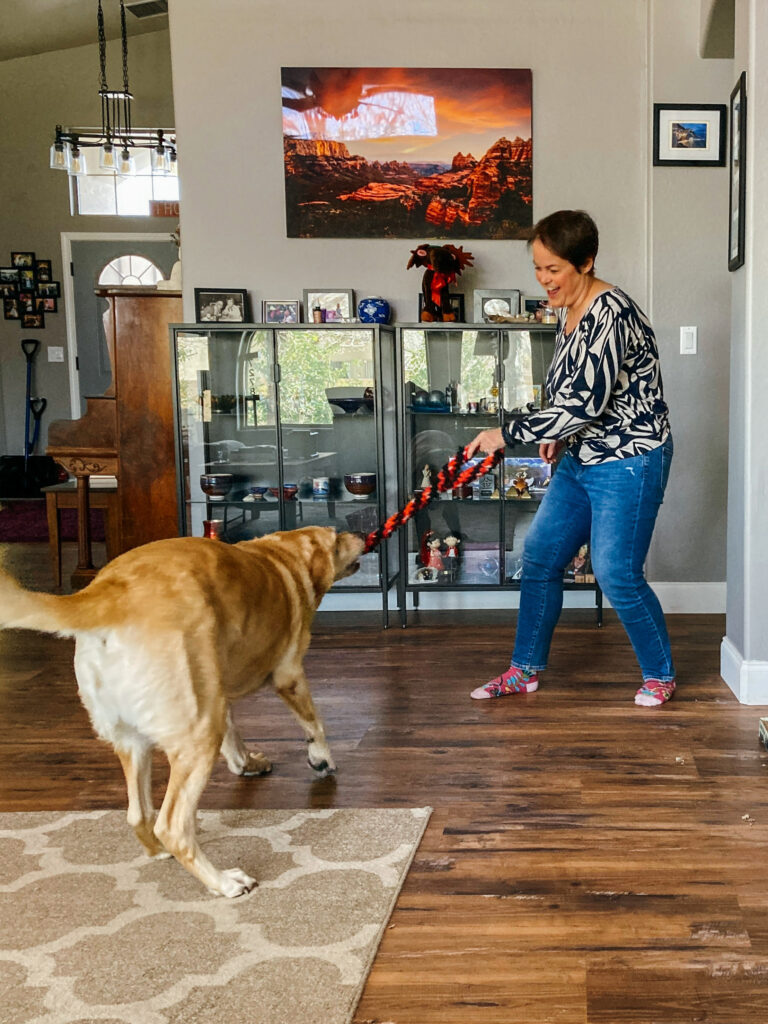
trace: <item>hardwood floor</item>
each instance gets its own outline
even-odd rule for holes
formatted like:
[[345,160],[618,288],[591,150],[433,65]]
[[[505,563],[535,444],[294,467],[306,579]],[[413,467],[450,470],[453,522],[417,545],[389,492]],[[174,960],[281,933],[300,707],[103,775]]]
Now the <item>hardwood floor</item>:
[[[378,616],[318,616],[307,671],[340,768],[334,779],[312,781],[298,730],[288,712],[269,691],[243,701],[236,715],[244,733],[277,762],[271,777],[250,780],[235,779],[220,762],[203,798],[204,807],[433,806],[434,813],[378,953],[355,1018],[356,1024],[516,1024],[765,1024],[768,1010],[768,753],[757,740],[760,709],[740,706],[718,675],[723,616],[669,616],[679,675],[679,694],[662,710],[637,709],[631,700],[640,678],[627,640],[611,611],[597,631],[592,612],[566,611],[557,633],[550,667],[537,694],[485,702],[469,701],[469,690],[505,666],[513,632],[513,612],[424,614],[406,630],[381,631]],[[0,808],[4,810],[124,807],[123,779],[115,755],[95,739],[75,693],[71,642],[17,631],[0,634],[0,702],[4,727],[0,744]],[[46,588],[50,579],[44,546],[8,545],[10,560],[29,583]],[[164,767],[157,759],[156,800],[163,790]]]

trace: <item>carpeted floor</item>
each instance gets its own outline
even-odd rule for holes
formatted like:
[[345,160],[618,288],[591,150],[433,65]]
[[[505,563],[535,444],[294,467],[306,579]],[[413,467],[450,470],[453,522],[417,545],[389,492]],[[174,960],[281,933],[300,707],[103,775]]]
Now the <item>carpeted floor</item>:
[[430,816],[431,808],[200,812],[199,836],[208,856],[222,867],[238,866],[260,881],[250,895],[233,900],[210,896],[173,860],[153,861],[144,856],[121,811],[0,813],[0,1019],[6,1024],[83,1024],[94,1020],[143,1024],[349,1024],[380,939]]
[[[45,502],[42,498],[29,500],[3,500],[0,504],[0,542],[36,542],[49,540]],[[60,532],[62,541],[77,541],[77,511],[73,509],[60,509]],[[90,509],[91,537],[94,541],[104,541],[103,509]]]

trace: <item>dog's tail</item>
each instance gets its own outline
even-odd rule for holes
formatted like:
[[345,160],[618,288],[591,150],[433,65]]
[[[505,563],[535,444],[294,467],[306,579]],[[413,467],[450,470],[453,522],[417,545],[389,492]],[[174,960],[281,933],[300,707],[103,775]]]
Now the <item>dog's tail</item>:
[[58,634],[64,636],[71,636],[77,631],[81,616],[78,612],[78,594],[60,596],[26,590],[0,565],[0,628],[23,628]]

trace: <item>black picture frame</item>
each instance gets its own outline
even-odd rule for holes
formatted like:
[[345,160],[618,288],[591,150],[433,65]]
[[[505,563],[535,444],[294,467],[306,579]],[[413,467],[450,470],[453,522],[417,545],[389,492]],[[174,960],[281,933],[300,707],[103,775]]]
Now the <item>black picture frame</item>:
[[36,260],[35,265],[36,278],[38,282],[51,282],[52,278],[52,262],[49,258],[42,260]]
[[729,161],[729,220],[728,271],[735,271],[745,263],[746,164],[746,129],[747,105],[746,72],[742,72],[730,96],[730,138]]
[[[247,289],[206,287],[208,288],[194,288],[195,317],[197,323],[214,322],[250,322],[251,316]],[[225,311],[233,308],[238,311],[238,316]]]
[[26,329],[45,329],[45,318],[43,313],[34,313],[22,313],[21,318],[21,326]]
[[9,266],[7,267],[0,267],[0,283],[6,284],[13,283],[18,284],[19,279],[18,268],[13,266]]
[[34,252],[11,251],[10,256],[12,266],[18,268],[27,268],[34,269],[35,263],[36,261]]
[[677,104],[655,103],[653,107],[653,166],[709,167],[726,166],[726,141],[727,109],[725,104],[703,104],[681,103]]
[[13,297],[3,297],[4,320],[9,320],[20,321],[21,317],[17,298]]
[[36,281],[34,268],[19,268],[19,291],[34,291],[37,283]]
[[[456,322],[462,323],[466,323],[465,314],[465,310],[464,293],[449,293],[449,299],[452,309],[456,314]],[[423,304],[424,298],[422,293],[419,293],[418,302],[418,318],[421,322],[421,315],[423,308]]]
[[60,297],[60,282],[52,281],[54,282],[38,282],[37,284],[36,291],[39,296],[50,297]]

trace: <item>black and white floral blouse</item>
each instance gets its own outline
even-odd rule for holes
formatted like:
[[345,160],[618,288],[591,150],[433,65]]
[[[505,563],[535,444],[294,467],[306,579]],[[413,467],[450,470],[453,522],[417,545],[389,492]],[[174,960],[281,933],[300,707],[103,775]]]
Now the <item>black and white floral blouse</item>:
[[506,424],[502,431],[506,443],[566,440],[570,451],[580,463],[590,465],[640,455],[662,445],[669,435],[668,408],[664,400],[657,345],[651,325],[637,304],[618,287],[598,294],[570,335],[565,332],[565,311],[561,311],[554,355],[546,380],[547,408]]

